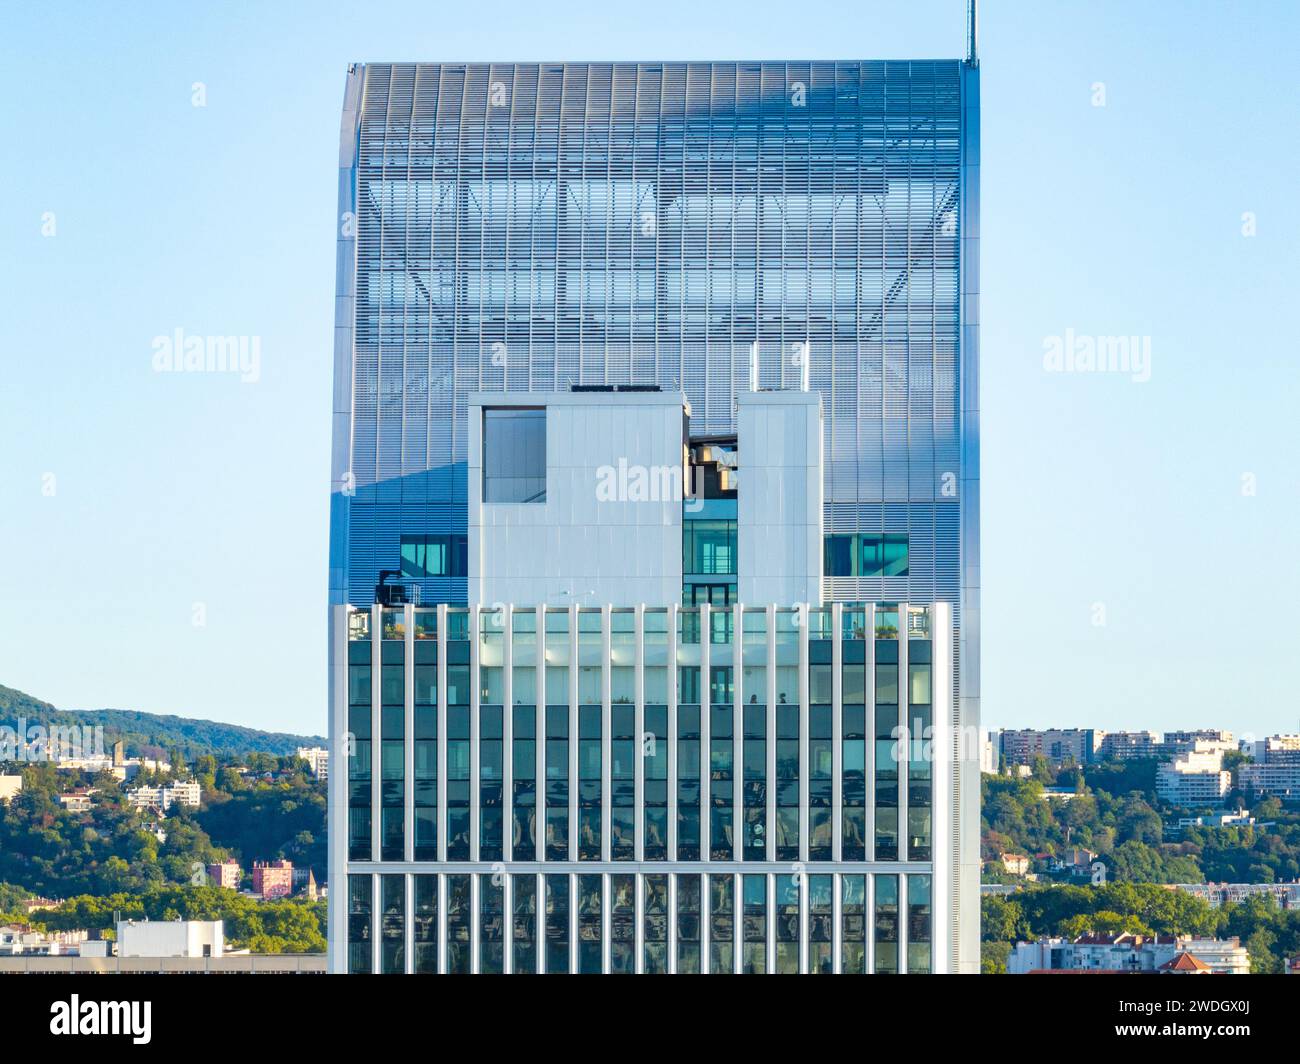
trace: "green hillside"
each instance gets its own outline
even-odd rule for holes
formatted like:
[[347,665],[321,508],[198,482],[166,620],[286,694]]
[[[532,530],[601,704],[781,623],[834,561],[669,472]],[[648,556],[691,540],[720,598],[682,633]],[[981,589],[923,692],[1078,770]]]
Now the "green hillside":
[[127,756],[138,756],[147,748],[169,752],[179,749],[187,761],[208,754],[219,756],[241,756],[254,752],[283,756],[292,754],[298,746],[326,745],[323,737],[264,731],[221,722],[117,709],[63,710],[23,692],[0,685],[0,725],[16,727],[19,718],[25,718],[28,726],[102,726],[106,751],[119,739],[125,740]]

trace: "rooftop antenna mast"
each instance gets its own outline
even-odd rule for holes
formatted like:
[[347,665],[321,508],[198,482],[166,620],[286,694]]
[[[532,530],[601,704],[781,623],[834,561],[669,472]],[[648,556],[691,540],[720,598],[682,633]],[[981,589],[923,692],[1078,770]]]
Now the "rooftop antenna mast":
[[968,0],[967,23],[967,62],[973,66],[978,66],[978,0]]

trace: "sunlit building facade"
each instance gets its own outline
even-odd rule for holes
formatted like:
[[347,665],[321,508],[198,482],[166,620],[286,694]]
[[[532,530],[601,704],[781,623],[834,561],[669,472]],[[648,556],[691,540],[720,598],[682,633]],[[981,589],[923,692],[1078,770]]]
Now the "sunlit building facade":
[[[330,565],[332,758],[350,771],[331,773],[331,963],[334,970],[952,971],[978,968],[978,745],[959,741],[978,725],[978,67],[958,60],[920,62],[356,65],[347,78],[341,148]],[[641,469],[677,471],[677,495],[634,499]]]

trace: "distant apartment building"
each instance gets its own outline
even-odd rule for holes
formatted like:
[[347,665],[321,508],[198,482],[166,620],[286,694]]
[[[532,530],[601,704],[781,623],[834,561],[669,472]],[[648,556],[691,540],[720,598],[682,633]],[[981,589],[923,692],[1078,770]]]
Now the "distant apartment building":
[[329,753],[328,749],[319,747],[297,747],[296,756],[308,762],[311,771],[314,778],[320,781],[328,781],[328,767]]
[[1300,909],[1300,882],[1274,883],[1220,883],[1176,884],[1174,889],[1197,897],[1216,908],[1230,904],[1236,904],[1257,896],[1268,896],[1274,898],[1282,909],[1289,910]]
[[1161,739],[1159,735],[1150,731],[1104,733],[1100,746],[1101,761],[1118,761],[1154,758],[1158,756]]
[[294,868],[292,863],[286,860],[279,860],[272,862],[253,862],[253,892],[266,900],[291,896],[293,889]]
[[1178,756],[1173,761],[1160,763],[1157,770],[1156,791],[1161,799],[1182,807],[1193,807],[1207,805],[1219,805],[1231,789],[1231,773],[1222,769],[1222,752],[1215,750],[1195,750]]
[[1190,730],[1177,730],[1164,733],[1163,742],[1167,744],[1187,745],[1202,742],[1222,743],[1235,748],[1236,742],[1232,732],[1219,729],[1194,729]]
[[980,750],[980,768],[981,774],[993,775],[999,773],[1000,763],[1001,737],[1000,732],[981,729]]
[[77,953],[81,945],[88,937],[88,931],[82,930],[48,932],[35,929],[26,924],[0,924],[0,956],[59,956]]
[[1276,735],[1265,739],[1264,760],[1277,763],[1300,761],[1300,735]]
[[0,775],[0,803],[7,803],[14,797],[22,791],[23,781],[21,774]]
[[238,862],[231,858],[221,863],[208,864],[206,871],[210,885],[230,889],[238,889],[242,881],[242,869]]
[[1274,735],[1255,743],[1251,752],[1256,763],[1242,765],[1238,770],[1238,787],[1257,797],[1275,797],[1285,800],[1300,800],[1300,735]]
[[[1008,974],[1071,972],[1153,973],[1162,971],[1203,970],[1219,974],[1249,974],[1249,954],[1237,938],[1217,940],[1165,935],[1146,936],[1121,933],[1084,935],[1072,941],[1056,938],[1017,943],[1008,960]],[[1193,957],[1200,965],[1177,961],[1185,955]]]
[[1241,748],[1258,762],[1281,763],[1300,761],[1300,735],[1289,734],[1270,736],[1264,739],[1241,743]]
[[1062,729],[1007,729],[1000,734],[1000,752],[1009,764],[1030,764],[1034,757],[1041,756],[1056,765],[1069,761],[1085,764],[1101,761],[1121,761],[1141,759],[1170,759],[1189,752],[1227,752],[1238,748],[1232,733],[1216,729],[1177,730],[1161,735],[1151,731],[1107,732],[1095,729],[1066,728]]
[[142,785],[129,791],[127,796],[129,804],[138,809],[155,809],[165,812],[174,804],[190,807],[199,807],[201,792],[198,781],[176,781],[159,785]]
[[1214,974],[1241,975],[1250,974],[1249,953],[1237,937],[1222,939],[1191,938],[1179,937],[1177,941],[1179,950],[1189,953],[1207,965]]
[[1095,760],[1103,733],[1090,729],[1006,729],[1001,734],[1001,753],[1010,764],[1030,764],[1035,756],[1043,756],[1056,765],[1070,760],[1077,764],[1087,764]]
[[145,785],[128,791],[127,796],[128,803],[135,808],[142,810],[152,808],[159,810],[163,809],[162,787]]
[[132,780],[142,772],[171,772],[171,765],[168,761],[146,758],[123,758],[119,750],[113,755],[106,754],[83,756],[62,756],[56,759],[57,768],[78,770],[90,773],[110,772],[120,783]]
[[1157,749],[1157,757],[1174,759],[1185,753],[1217,753],[1221,759],[1225,753],[1237,751],[1238,745],[1232,733],[1215,729],[1203,729],[1190,731],[1177,731],[1165,733]]
[[1017,875],[1023,875],[1027,873],[1030,865],[1030,861],[1028,857],[1023,855],[1007,854],[1001,854],[1001,861],[1003,868],[1008,874]]
[[1257,797],[1276,797],[1283,800],[1300,800],[1300,762],[1266,762],[1242,765],[1238,770],[1238,782],[1241,789]]

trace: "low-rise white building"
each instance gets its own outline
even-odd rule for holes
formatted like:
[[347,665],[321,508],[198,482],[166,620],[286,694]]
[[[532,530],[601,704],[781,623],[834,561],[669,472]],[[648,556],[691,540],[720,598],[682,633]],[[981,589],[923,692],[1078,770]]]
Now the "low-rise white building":
[[128,800],[133,807],[140,809],[154,808],[166,812],[174,803],[189,807],[199,807],[201,792],[198,781],[175,781],[159,785],[143,785],[128,792]]
[[1256,818],[1246,813],[1233,811],[1216,813],[1191,817],[1180,817],[1177,821],[1175,827],[1180,830],[1191,827],[1213,827],[1218,828],[1252,826],[1256,824]]
[[204,957],[222,957],[224,949],[223,921],[122,921],[117,924],[117,955],[122,958]]
[[58,802],[71,813],[84,813],[89,811],[94,804],[93,795],[97,792],[92,788],[58,795]]
[[9,924],[0,926],[0,956],[58,956],[76,953],[89,936],[85,930],[47,932],[34,929],[26,924]]

